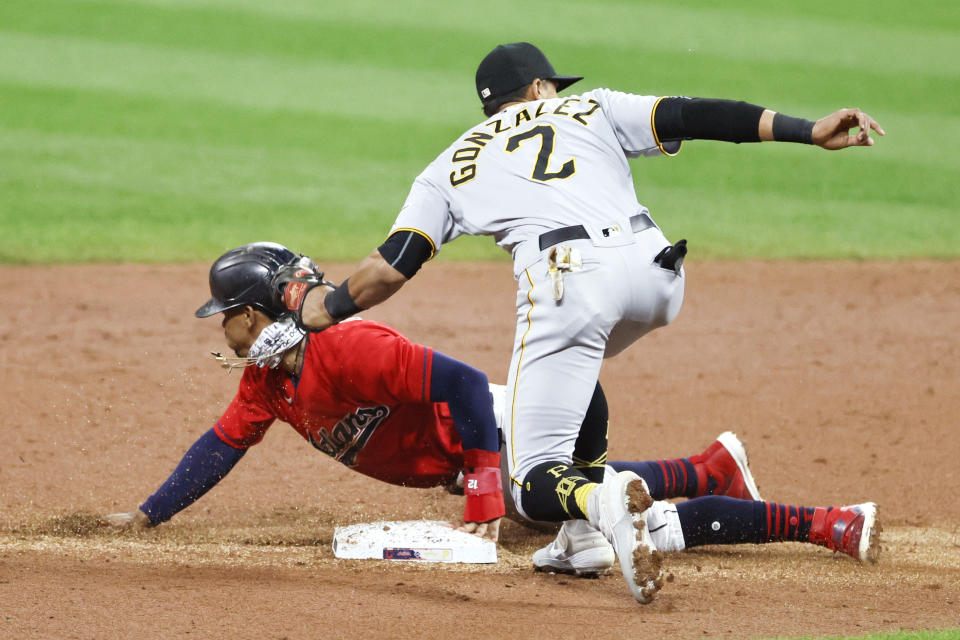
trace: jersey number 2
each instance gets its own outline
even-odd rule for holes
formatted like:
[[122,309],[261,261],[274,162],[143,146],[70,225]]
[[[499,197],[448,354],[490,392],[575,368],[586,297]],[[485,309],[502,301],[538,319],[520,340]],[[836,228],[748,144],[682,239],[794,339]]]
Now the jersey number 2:
[[569,177],[576,171],[574,158],[563,163],[559,171],[547,172],[550,157],[554,149],[556,132],[551,125],[542,124],[509,138],[506,147],[506,151],[511,153],[517,149],[522,142],[537,136],[541,137],[541,144],[532,176],[533,180],[548,181],[554,179],[564,179]]

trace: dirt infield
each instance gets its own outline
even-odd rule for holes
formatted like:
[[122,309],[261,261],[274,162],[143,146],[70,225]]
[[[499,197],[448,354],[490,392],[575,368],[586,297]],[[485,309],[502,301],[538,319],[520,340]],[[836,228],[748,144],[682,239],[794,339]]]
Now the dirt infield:
[[[334,526],[375,519],[457,518],[461,501],[438,490],[400,489],[349,473],[279,423],[216,489],[171,522],[142,534],[116,535],[100,526],[96,515],[135,507],[164,480],[190,444],[213,423],[233,394],[239,376],[223,374],[207,353],[223,346],[218,319],[194,320],[192,311],[206,299],[206,265],[166,266],[2,267],[0,326],[2,429],[0,467],[0,638],[233,637],[237,638],[508,637],[540,638],[591,637],[744,638],[960,627],[960,430],[960,262],[792,263],[693,261],[688,267],[687,300],[676,324],[649,336],[604,367],[602,377],[611,409],[611,458],[642,459],[698,453],[722,430],[733,429],[745,440],[761,490],[768,499],[809,506],[875,500],[880,504],[884,547],[878,566],[863,566],[819,548],[797,544],[703,548],[666,556],[665,566],[674,576],[651,606],[635,605],[617,573],[592,581],[532,572],[528,557],[551,538],[507,522],[498,565],[473,567],[334,560],[330,547]],[[503,384],[512,343],[514,286],[508,264],[437,264],[427,266],[399,297],[364,317],[390,322],[412,338],[476,365]]]

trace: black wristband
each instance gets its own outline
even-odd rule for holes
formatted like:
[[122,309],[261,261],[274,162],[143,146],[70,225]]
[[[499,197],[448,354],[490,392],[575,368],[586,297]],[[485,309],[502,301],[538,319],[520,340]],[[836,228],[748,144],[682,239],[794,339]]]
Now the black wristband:
[[336,322],[343,320],[363,310],[356,303],[350,294],[348,286],[349,278],[325,297],[324,302],[325,309],[332,319]]
[[812,135],[812,131],[815,123],[809,120],[787,116],[778,112],[774,116],[772,126],[772,133],[774,141],[793,142],[807,144],[813,144]]

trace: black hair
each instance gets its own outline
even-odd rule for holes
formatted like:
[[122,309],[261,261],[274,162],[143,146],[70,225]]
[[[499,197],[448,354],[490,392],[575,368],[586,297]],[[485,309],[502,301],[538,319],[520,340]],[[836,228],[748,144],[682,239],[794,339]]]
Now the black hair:
[[486,116],[490,117],[497,113],[503,105],[508,103],[525,101],[527,98],[527,93],[531,83],[514,90],[506,95],[496,98],[483,104],[483,111]]

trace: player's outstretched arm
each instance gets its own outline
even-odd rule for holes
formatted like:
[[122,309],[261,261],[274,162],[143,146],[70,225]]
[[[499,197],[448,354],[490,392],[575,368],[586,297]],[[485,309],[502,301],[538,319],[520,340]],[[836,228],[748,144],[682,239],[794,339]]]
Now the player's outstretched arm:
[[301,322],[308,330],[321,331],[361,311],[382,303],[398,291],[407,280],[405,276],[389,264],[377,250],[362,261],[357,271],[334,290],[323,287],[315,287],[307,293],[301,309]]
[[192,504],[225,477],[245,453],[247,449],[237,449],[224,443],[211,428],[197,440],[186,453],[175,470],[156,492],[152,495],[137,509],[130,512],[105,515],[107,523],[120,529],[140,529],[158,525]]
[[[671,97],[659,100],[654,109],[654,128],[657,139],[662,141],[704,139],[738,143],[747,142],[776,141],[812,144],[830,150],[837,150],[852,146],[873,146],[874,140],[870,135],[871,131],[884,136],[884,131],[874,119],[859,109],[842,109],[815,122],[789,116],[747,102],[716,99]],[[858,127],[859,131],[851,136],[850,130]]]
[[383,244],[362,261],[357,271],[336,288],[313,287],[298,295],[288,295],[295,287],[291,289],[280,273],[274,279],[274,283],[283,293],[284,304],[293,312],[302,326],[312,331],[321,331],[361,311],[382,303],[398,291],[435,253],[432,241],[423,233],[410,229],[400,229],[392,233]]
[[464,492],[466,499],[463,522],[459,529],[494,541],[498,539],[500,519],[505,513],[500,467],[500,439],[487,376],[482,372],[464,363],[435,351],[432,356],[430,382],[430,401],[447,403],[462,444],[464,461]]

